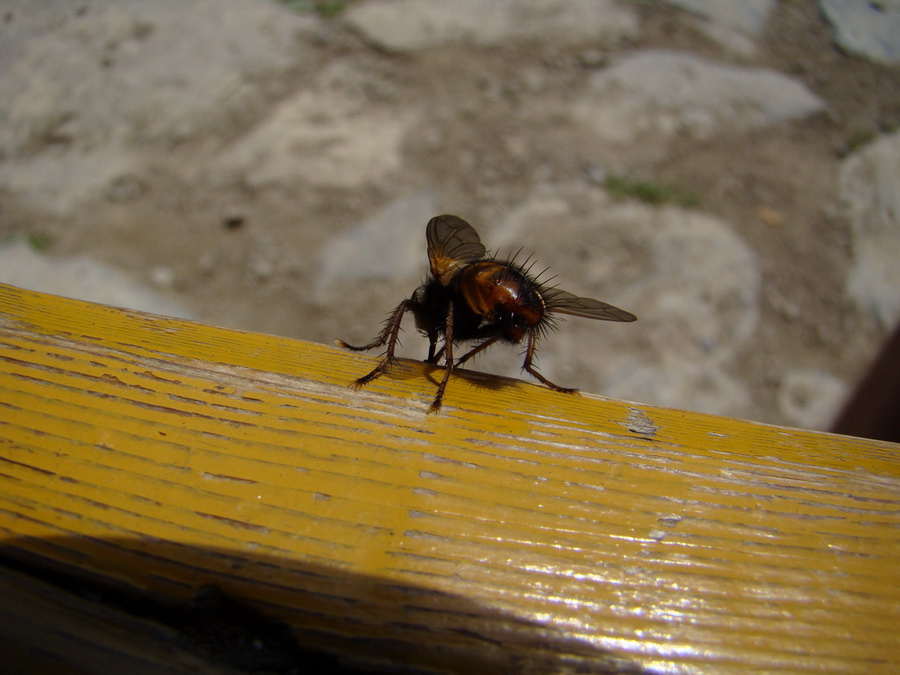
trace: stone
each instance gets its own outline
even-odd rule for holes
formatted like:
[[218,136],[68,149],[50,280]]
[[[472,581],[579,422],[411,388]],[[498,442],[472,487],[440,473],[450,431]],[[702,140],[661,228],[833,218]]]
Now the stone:
[[[637,314],[637,323],[621,324],[570,318],[543,341],[538,366],[553,382],[625,399],[734,416],[746,415],[752,409],[748,387],[729,372],[742,347],[752,338],[759,321],[760,269],[756,254],[724,221],[702,212],[672,207],[653,207],[637,202],[614,200],[595,188],[558,187],[534,196],[512,211],[493,228],[479,230],[488,247],[503,252],[528,242],[520,257],[536,252],[536,271],[549,265],[548,278],[569,292],[605,301]],[[471,368],[517,376],[521,360],[500,348],[473,362]],[[541,255],[543,250],[557,252],[553,261]],[[639,358],[632,347],[638,341],[644,348]],[[629,257],[628,250],[645,251],[640,257]]]
[[838,212],[849,221],[852,234],[853,261],[847,280],[847,292],[857,304],[885,328],[891,328],[900,321],[900,188],[900,131],[880,138],[843,160],[840,168],[838,184]]
[[[322,247],[317,264],[316,295],[323,300],[331,290],[343,284],[359,284],[364,281],[407,278],[417,274],[424,274],[427,264],[425,237],[425,225],[436,213],[435,197],[432,191],[426,190],[396,200],[383,208],[370,218],[336,235]],[[414,286],[408,288],[411,295]]]
[[820,0],[820,5],[825,16],[834,27],[835,40],[840,47],[846,51],[872,60],[890,64],[900,63],[900,0],[880,0],[876,2],[869,0]]
[[770,13],[775,6],[775,0],[669,0],[669,4],[675,5],[717,23],[740,32],[757,37],[761,36]]
[[49,256],[37,252],[24,241],[16,241],[10,244],[0,246],[0,282],[36,291],[158,314],[190,319],[194,317],[190,310],[163,293],[151,290],[147,284],[102,261],[82,256],[68,257]]
[[750,56],[756,52],[755,39],[762,36],[768,18],[775,5],[775,0],[669,0],[669,3],[682,8],[697,16],[700,28],[710,37],[724,47],[739,54]]
[[343,20],[353,27],[372,43],[387,51],[409,53],[449,42],[467,42],[483,46],[494,45],[515,38],[536,39],[564,44],[585,41],[614,41],[636,37],[639,27],[637,16],[631,9],[608,0],[594,0],[590,2],[572,2],[568,0],[493,0],[487,3],[480,0],[456,0],[449,2],[438,0],[375,0],[350,6],[343,16]]
[[0,110],[0,186],[12,189],[40,210],[67,213],[80,201],[98,194],[121,177],[140,174],[133,157],[149,143],[173,145],[191,140],[199,129],[227,127],[256,106],[255,95],[261,76],[286,72],[295,67],[295,43],[299,34],[310,34],[318,24],[275,3],[238,0],[195,0],[191,2],[90,0],[65,5],[41,0],[27,3],[28,10],[10,11],[0,25],[0,98],[4,103]]
[[600,138],[616,146],[663,141],[685,133],[701,140],[722,132],[759,128],[807,117],[825,108],[825,103],[801,83],[773,70],[723,65],[686,53],[662,50],[645,50],[624,57],[592,76],[589,93],[574,105],[574,114]]
[[846,384],[827,372],[816,369],[792,369],[785,374],[781,380],[777,394],[779,409],[792,424],[809,429],[825,429],[829,428],[847,397],[849,390]]
[[406,131],[415,123],[413,114],[400,114],[387,108],[380,110],[361,95],[324,87],[317,87],[299,92],[281,103],[253,129],[224,150],[211,170],[230,173],[252,188],[280,186],[290,189],[300,183],[322,186],[346,188],[375,182],[401,166],[401,147]]

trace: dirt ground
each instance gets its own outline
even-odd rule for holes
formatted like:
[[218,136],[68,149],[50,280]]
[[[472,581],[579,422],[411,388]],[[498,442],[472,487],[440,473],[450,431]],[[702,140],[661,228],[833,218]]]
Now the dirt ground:
[[[844,290],[852,254],[849,227],[835,213],[836,178],[840,161],[861,140],[900,125],[900,71],[839,52],[815,2],[778,2],[755,57],[742,61],[705,36],[682,12],[661,2],[636,3],[643,27],[636,43],[576,48],[523,39],[487,47],[451,43],[409,54],[391,54],[370,45],[337,17],[323,21],[317,38],[296,44],[296,66],[289,74],[253,82],[253,97],[181,140],[148,138],[141,151],[144,170],[121,179],[102,195],[65,214],[45,212],[9,193],[3,195],[0,232],[29,236],[52,256],[87,255],[124,269],[183,303],[202,321],[330,343],[336,338],[365,339],[373,335],[381,316],[411,291],[418,278],[346,285],[326,299],[313,293],[318,274],[313,255],[335,233],[361,221],[400,194],[437,187],[440,209],[470,216],[474,222],[489,223],[503,217],[542,186],[590,182],[588,167],[597,157],[575,130],[559,124],[556,102],[573,98],[616,51],[656,48],[682,49],[713,60],[772,68],[799,80],[827,102],[827,112],[781,127],[676,141],[662,157],[644,142],[607,161],[616,173],[652,180],[699,196],[699,209],[727,221],[757,255],[762,276],[761,315],[756,331],[727,369],[749,389],[751,402],[744,415],[765,422],[791,424],[778,403],[779,373],[791,363],[825,370],[852,387],[889,330],[854,307]],[[389,115],[424,108],[420,128],[405,136],[401,164],[384,179],[364,185],[303,185],[264,187],[229,178],[218,179],[205,168],[218,151],[250,130],[267,109],[329,68]],[[33,139],[35,155],[64,142],[50,131]],[[541,261],[560,259],[556,250],[539,250]],[[635,349],[641,350],[640,322],[636,325]],[[566,288],[578,291],[579,281],[566,279]],[[643,307],[625,307],[642,317]]]

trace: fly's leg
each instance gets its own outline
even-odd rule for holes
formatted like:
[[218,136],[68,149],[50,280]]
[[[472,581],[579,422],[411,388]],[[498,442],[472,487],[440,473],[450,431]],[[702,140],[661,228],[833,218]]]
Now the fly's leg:
[[425,363],[437,363],[444,352],[444,348],[443,346],[435,353],[436,344],[438,339],[438,332],[434,330],[429,330],[428,335],[429,343],[429,349],[428,356],[425,361]]
[[357,346],[349,344],[342,340],[336,340],[335,345],[355,351],[366,351],[384,345],[391,339],[395,340],[399,331],[400,320],[411,302],[405,299],[388,317],[385,321],[382,330],[377,337],[367,344],[362,346]]
[[363,346],[356,346],[350,345],[340,340],[336,341],[338,345],[355,351],[364,351],[387,344],[386,353],[377,366],[369,373],[351,383],[351,386],[357,389],[367,384],[384,373],[392,362],[396,360],[394,356],[395,347],[397,343],[403,315],[410,306],[411,300],[404,300],[392,313],[387,320],[380,334],[371,342]]
[[526,371],[546,386],[552,390],[564,393],[576,393],[579,391],[574,388],[564,388],[550,381],[538,372],[533,365],[533,361],[535,352],[535,333],[531,331],[528,335],[528,340],[523,368]]
[[443,353],[445,364],[445,370],[443,378],[439,386],[435,397],[427,412],[432,413],[436,412],[440,409],[445,390],[449,380],[450,375],[454,367],[452,352],[453,344],[453,329],[454,307],[452,301],[448,305],[446,321],[445,320],[444,344],[437,356]]
[[438,410],[442,404],[442,400],[450,375],[451,371],[458,367],[475,355],[488,347],[497,341],[499,337],[489,338],[465,354],[454,363],[452,353],[452,304],[448,314],[446,330],[451,332],[445,333],[446,338],[444,344],[441,348],[432,362],[436,362],[443,354],[445,358],[445,372],[442,381],[439,386],[437,395],[428,412],[434,412]]
[[499,340],[499,336],[497,336],[486,340],[475,347],[457,360],[455,365],[457,368],[474,356],[487,348]]

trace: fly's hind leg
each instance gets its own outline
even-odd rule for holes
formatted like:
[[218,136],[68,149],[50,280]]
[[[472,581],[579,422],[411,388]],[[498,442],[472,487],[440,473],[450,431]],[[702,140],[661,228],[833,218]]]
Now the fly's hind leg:
[[362,346],[353,346],[341,340],[336,341],[336,345],[355,351],[364,351],[387,344],[387,348],[384,356],[377,366],[369,373],[352,382],[350,386],[357,389],[367,384],[381,375],[386,371],[392,362],[396,361],[394,354],[403,315],[410,306],[410,300],[404,300],[391,314],[385,322],[384,327],[381,332],[372,342]]
[[523,365],[523,369],[546,386],[551,389],[558,392],[574,394],[579,392],[576,388],[567,388],[557,385],[546,378],[541,374],[537,370],[533,365],[535,350],[535,335],[532,331],[528,336],[528,341],[526,349],[525,358]]

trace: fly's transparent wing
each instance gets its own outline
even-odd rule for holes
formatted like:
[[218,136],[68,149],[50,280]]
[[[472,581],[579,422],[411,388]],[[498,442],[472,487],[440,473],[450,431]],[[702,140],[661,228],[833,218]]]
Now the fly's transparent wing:
[[427,250],[432,274],[444,285],[448,284],[457,270],[467,264],[486,257],[486,250],[474,228],[463,219],[452,215],[441,215],[431,219],[426,228]]
[[631,313],[606,303],[594,299],[581,297],[558,289],[553,289],[546,293],[547,310],[551,312],[599,320],[623,322],[631,322],[638,318]]

